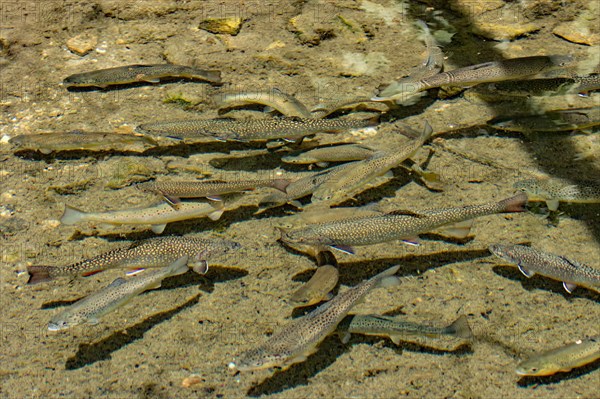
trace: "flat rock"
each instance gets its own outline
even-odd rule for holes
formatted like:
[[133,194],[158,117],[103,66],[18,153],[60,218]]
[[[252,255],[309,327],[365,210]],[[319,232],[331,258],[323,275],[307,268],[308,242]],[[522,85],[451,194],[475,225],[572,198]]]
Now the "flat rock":
[[212,18],[206,19],[199,24],[199,28],[215,34],[226,34],[234,36],[238,34],[241,28],[243,20],[239,17],[233,17],[229,18]]
[[570,42],[588,45],[598,45],[600,42],[600,35],[597,33],[592,33],[589,28],[579,21],[577,20],[560,24],[553,29],[554,34]]
[[78,55],[83,56],[95,49],[98,42],[97,36],[85,32],[67,40],[67,46],[70,51]]

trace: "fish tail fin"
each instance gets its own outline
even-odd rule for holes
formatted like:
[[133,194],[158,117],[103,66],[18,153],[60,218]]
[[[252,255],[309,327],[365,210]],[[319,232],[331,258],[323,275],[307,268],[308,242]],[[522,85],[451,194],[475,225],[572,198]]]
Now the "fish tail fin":
[[272,187],[282,192],[287,194],[286,190],[289,185],[292,181],[285,179],[274,179],[272,183]]
[[498,203],[499,210],[501,213],[524,212],[526,208],[528,197],[524,191],[514,196],[503,200]]
[[33,285],[44,282],[50,281],[53,279],[50,275],[49,270],[52,266],[27,266],[27,271],[29,275],[29,278],[27,282],[28,285]]
[[217,84],[221,84],[222,83],[221,76],[221,72],[218,70],[206,70],[208,71],[204,71],[204,73],[205,77],[213,83]]
[[76,208],[72,207],[68,205],[65,205],[65,209],[63,214],[60,220],[61,223],[67,225],[72,225],[82,221],[85,219],[86,213]]
[[451,324],[444,329],[444,333],[445,332],[459,338],[468,339],[473,337],[472,331],[469,324],[466,316],[462,315]]
[[174,276],[186,273],[189,270],[188,263],[189,256],[182,256],[182,257],[176,260],[176,261],[169,265],[165,271],[167,276]]

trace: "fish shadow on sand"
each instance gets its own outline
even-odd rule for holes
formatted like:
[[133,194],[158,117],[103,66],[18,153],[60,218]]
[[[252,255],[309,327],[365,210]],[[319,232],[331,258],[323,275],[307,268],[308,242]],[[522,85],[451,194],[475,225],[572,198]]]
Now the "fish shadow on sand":
[[568,372],[561,372],[548,376],[523,376],[517,381],[517,385],[523,388],[534,387],[541,385],[547,385],[560,383],[567,380],[571,380],[579,378],[582,376],[595,372],[600,369],[600,359],[581,367],[572,370]]
[[399,346],[384,338],[353,335],[350,341],[346,344],[342,343],[336,334],[332,334],[325,339],[321,344],[317,352],[309,356],[305,362],[294,364],[289,369],[282,371],[277,371],[270,377],[249,389],[247,395],[251,397],[256,397],[278,393],[291,389],[301,385],[308,385],[310,379],[335,362],[339,356],[350,350],[352,345],[365,343],[373,346],[379,343],[382,339],[386,341],[383,347],[392,349],[401,355],[404,350],[415,352],[426,353],[440,356],[451,354],[461,356],[473,352],[468,344],[462,344],[452,350],[445,350],[403,341]]
[[424,255],[416,255],[410,254],[406,256],[397,258],[389,258],[370,260],[365,260],[354,262],[340,263],[340,282],[349,286],[354,286],[376,275],[377,273],[395,265],[401,264],[402,266],[396,275],[399,277],[419,276],[428,270],[439,268],[452,263],[465,262],[489,256],[488,249],[472,249],[474,250],[450,251],[443,251],[436,253],[431,253]]
[[400,355],[405,351],[420,353],[425,353],[433,355],[442,356],[450,354],[458,356],[461,356],[474,353],[470,343],[463,340],[459,344],[459,339],[453,339],[449,338],[440,340],[440,342],[450,342],[452,341],[458,343],[452,349],[439,348],[426,344],[409,341],[401,340],[398,345],[394,344],[391,340],[385,337],[370,336],[357,334],[353,334],[348,344],[366,344],[379,347],[381,340],[383,343],[382,348],[388,348],[393,350]]
[[578,286],[570,295],[563,287],[562,282],[539,275],[534,275],[533,277],[529,278],[525,276],[514,266],[495,266],[491,269],[495,274],[509,279],[513,281],[520,282],[523,288],[528,291],[532,291],[537,289],[541,289],[561,295],[567,300],[578,299],[586,299],[600,303],[600,294],[588,289]]
[[215,284],[237,279],[241,278],[248,275],[248,271],[238,268],[209,265],[209,270],[204,276],[196,273],[191,270],[184,274],[172,277],[163,281],[160,290],[168,290],[177,289],[190,286],[198,286],[200,290],[209,293],[213,293]]
[[335,362],[347,349],[347,345],[343,344],[335,335],[330,335],[319,345],[319,349],[313,354],[308,357],[306,361],[292,365],[289,369],[281,371],[277,371],[272,375],[258,384],[253,386],[248,390],[247,395],[251,397],[257,397],[277,393],[303,385],[308,385],[311,378],[315,376],[321,371],[325,369]]
[[65,370],[76,370],[95,363],[99,361],[111,359],[111,354],[135,341],[142,339],[145,333],[155,326],[170,319],[178,313],[197,304],[202,294],[199,294],[173,309],[159,313],[149,317],[141,322],[125,329],[124,331],[116,331],[109,336],[97,342],[90,344],[80,343],[77,353],[66,361],[65,366]]
[[48,154],[44,154],[36,150],[22,149],[14,152],[15,157],[28,160],[39,161],[43,161],[47,163],[52,163],[56,160],[80,160],[84,158],[92,158],[99,161],[106,160],[114,156],[136,156],[138,157],[143,153],[139,151],[127,151],[105,150],[100,151],[82,150],[69,150],[55,151]]
[[52,309],[62,307],[69,306],[75,303],[81,299],[84,297],[82,297],[77,299],[71,300],[64,300],[52,301],[44,303],[41,305],[40,309]]

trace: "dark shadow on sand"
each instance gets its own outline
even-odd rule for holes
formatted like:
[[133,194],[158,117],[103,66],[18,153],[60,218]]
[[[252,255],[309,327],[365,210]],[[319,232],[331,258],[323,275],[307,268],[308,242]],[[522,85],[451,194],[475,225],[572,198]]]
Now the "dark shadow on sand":
[[[254,386],[248,390],[247,395],[251,397],[256,397],[278,393],[304,385],[308,385],[311,378],[334,363],[338,357],[348,350],[349,345],[342,343],[337,335],[334,334],[327,337],[321,344],[317,352],[309,356],[306,361],[292,365],[289,369],[282,371],[276,371],[273,375]],[[404,350],[430,354],[440,356],[452,354],[450,355],[462,356],[473,352],[468,344],[463,344],[452,350],[445,350],[427,346],[406,342],[396,345],[387,339],[378,337],[358,336],[353,336],[349,342],[352,345],[360,343],[366,343],[372,345],[379,343],[383,339],[386,341],[383,347],[392,349],[401,355]]]
[[170,319],[180,312],[197,304],[201,295],[199,294],[176,308],[153,315],[139,323],[122,331],[117,331],[100,341],[90,344],[80,344],[77,353],[66,361],[65,366],[65,370],[76,370],[103,360],[107,360],[111,359],[111,354],[130,344],[142,338],[146,332],[155,326]]

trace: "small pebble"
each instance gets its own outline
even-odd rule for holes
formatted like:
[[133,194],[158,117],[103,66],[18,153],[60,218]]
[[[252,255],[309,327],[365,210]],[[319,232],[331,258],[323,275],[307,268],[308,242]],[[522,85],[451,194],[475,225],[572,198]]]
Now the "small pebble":
[[182,387],[183,387],[187,388],[200,383],[202,382],[202,378],[198,375],[190,375],[182,380]]

